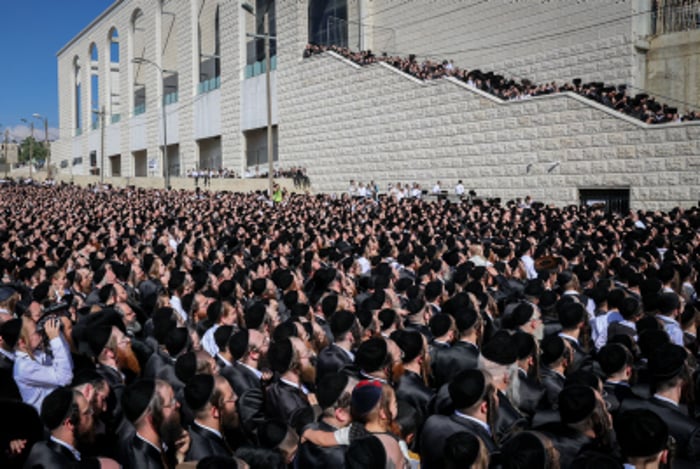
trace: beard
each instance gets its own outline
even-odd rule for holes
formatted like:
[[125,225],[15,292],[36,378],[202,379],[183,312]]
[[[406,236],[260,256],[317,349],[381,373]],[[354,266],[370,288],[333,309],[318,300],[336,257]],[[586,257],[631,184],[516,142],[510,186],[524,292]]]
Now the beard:
[[404,364],[400,362],[395,364],[391,367],[391,372],[389,377],[392,383],[397,383],[400,379],[405,373]]
[[142,327],[140,323],[136,320],[131,323],[126,325],[126,327],[127,331],[134,335],[134,336],[138,334],[142,331]]
[[140,364],[132,348],[131,344],[127,344],[129,345],[125,347],[117,347],[117,363],[120,369],[124,370],[128,370],[136,374],[137,376],[140,375],[141,369]]
[[426,354],[425,358],[421,361],[421,375],[425,385],[428,386],[432,378],[432,368],[431,364],[430,355]]
[[314,384],[316,381],[316,368],[311,365],[302,365],[300,372],[300,378],[303,383]]
[[239,417],[238,412],[234,409],[233,411],[224,413],[223,411],[220,416],[220,423],[221,427],[224,431],[236,430],[239,426]]
[[77,447],[82,448],[88,448],[95,442],[96,438],[96,433],[94,423],[89,429],[82,428],[78,425],[75,426],[73,432]]
[[158,427],[158,433],[161,439],[166,445],[170,446],[181,437],[182,431],[183,430],[180,423],[180,416],[177,411],[172,413],[170,417],[166,420],[163,420]]

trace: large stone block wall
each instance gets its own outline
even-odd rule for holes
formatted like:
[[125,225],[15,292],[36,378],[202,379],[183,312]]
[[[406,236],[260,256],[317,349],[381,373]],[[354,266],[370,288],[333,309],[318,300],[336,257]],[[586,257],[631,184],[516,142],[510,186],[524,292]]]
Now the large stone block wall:
[[424,84],[382,65],[359,68],[339,58],[325,55],[289,64],[287,88],[280,98],[280,116],[297,116],[280,126],[280,147],[282,164],[306,166],[316,191],[345,191],[350,179],[366,182],[374,179],[384,190],[388,183],[419,183],[428,190],[438,179],[450,190],[461,178],[467,188],[476,190],[479,195],[509,199],[529,194],[539,200],[559,204],[577,203],[579,188],[630,188],[631,207],[651,209],[695,205],[700,197],[700,121],[694,124],[649,126],[573,95],[555,95],[515,102],[503,102],[454,82],[446,80]]
[[406,3],[389,0],[367,1],[362,22],[369,38],[366,42],[374,51],[406,56],[412,53],[435,60],[450,59],[462,68],[492,70],[514,78],[527,78],[539,82],[556,80],[561,81],[579,77],[587,81],[604,81],[610,83],[633,83],[638,73],[633,45],[636,38],[647,31],[636,26],[636,19],[651,21],[649,10],[651,2],[636,0],[552,1],[548,0],[444,1],[417,0]]

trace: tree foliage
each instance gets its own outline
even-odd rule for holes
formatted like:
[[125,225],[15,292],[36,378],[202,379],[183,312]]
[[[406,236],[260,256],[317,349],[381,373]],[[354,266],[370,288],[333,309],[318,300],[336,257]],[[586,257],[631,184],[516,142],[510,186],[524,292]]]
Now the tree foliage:
[[21,144],[19,150],[20,151],[19,158],[19,162],[28,162],[30,155],[30,146],[32,150],[32,157],[35,162],[40,162],[45,160],[48,152],[46,147],[44,146],[43,142],[38,142],[35,138],[31,137],[27,137]]

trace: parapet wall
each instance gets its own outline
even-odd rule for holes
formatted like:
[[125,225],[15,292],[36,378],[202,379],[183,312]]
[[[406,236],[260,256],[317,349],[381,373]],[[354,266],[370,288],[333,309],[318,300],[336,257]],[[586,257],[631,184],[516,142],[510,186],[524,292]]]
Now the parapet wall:
[[604,188],[629,188],[631,208],[655,209],[695,205],[700,197],[700,122],[682,124],[648,125],[572,94],[552,95],[507,103],[451,80],[421,83],[382,65],[358,68],[330,53],[286,65],[279,105],[281,116],[296,116],[280,125],[280,156],[285,165],[306,166],[316,191],[345,191],[350,178],[364,182],[374,180],[384,190],[388,183],[416,182],[429,189],[437,180],[450,189],[461,179],[481,196],[508,199],[530,194],[537,200],[559,204],[578,203],[579,189]]

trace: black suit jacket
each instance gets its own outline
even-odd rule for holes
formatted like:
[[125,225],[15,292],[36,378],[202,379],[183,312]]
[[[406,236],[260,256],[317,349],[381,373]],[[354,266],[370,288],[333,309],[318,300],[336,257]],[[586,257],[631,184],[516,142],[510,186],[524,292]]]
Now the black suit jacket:
[[124,467],[144,469],[166,469],[165,462],[165,458],[158,450],[135,435],[131,440],[131,444],[126,447],[126,453],[123,458]]
[[262,384],[259,378],[250,370],[238,362],[234,362],[231,366],[226,366],[220,369],[220,375],[228,380],[235,393],[239,396],[251,389],[257,389],[262,391]]
[[433,339],[433,335],[428,326],[421,324],[416,324],[408,322],[404,323],[404,329],[408,330],[420,332],[426,339],[429,344]]
[[[298,468],[317,468],[321,469],[332,468],[341,468],[345,466],[345,458],[346,446],[320,447],[313,444],[307,441],[300,446],[297,458]],[[338,429],[322,421],[306,427],[309,429],[318,430],[331,433]]]
[[491,454],[498,449],[493,439],[484,427],[473,421],[454,415],[449,416],[441,415],[432,415],[426,422],[420,436],[420,447],[421,469],[440,469],[444,467],[445,463],[443,458],[445,443],[448,437],[459,432],[467,432],[479,437]]
[[426,386],[421,376],[411,371],[406,371],[399,381],[396,390],[396,395],[397,399],[405,401],[413,406],[417,411],[419,415],[418,428],[428,418],[428,405],[435,395],[434,391]]
[[558,398],[559,394],[564,387],[565,377],[547,367],[542,367],[540,370],[541,382],[545,390],[545,394],[548,407],[554,409],[558,408]]
[[670,434],[676,441],[676,459],[674,462],[674,467],[698,467],[700,459],[700,422],[691,418],[684,413],[677,407],[669,403],[653,397],[647,400],[630,398],[623,401],[620,407],[620,412],[631,409],[645,408],[653,411],[663,420],[668,424]]
[[191,440],[191,444],[185,460],[188,461],[198,461],[206,457],[211,456],[231,457],[233,454],[228,445],[223,438],[200,426],[193,422],[189,429],[189,433]]
[[37,468],[46,469],[84,468],[100,467],[97,459],[87,459],[78,461],[73,454],[66,448],[50,440],[38,442],[33,445],[26,461],[24,467],[28,469],[33,469]]
[[300,389],[278,380],[268,386],[266,390],[266,394],[265,413],[268,418],[276,419],[280,419],[290,424],[291,417],[297,412],[305,407],[310,407],[307,397]]
[[337,372],[346,366],[352,363],[352,361],[345,351],[335,344],[331,344],[322,349],[318,355],[316,369],[317,372],[316,381],[320,382],[321,378],[327,374]]
[[160,350],[157,351],[157,352],[151,355],[146,364],[143,374],[144,377],[154,379],[161,379],[171,384],[171,385],[176,393],[184,388],[184,385],[175,374],[175,360],[166,353]]
[[498,393],[499,403],[495,426],[495,432],[499,442],[503,443],[509,439],[514,434],[528,428],[528,421],[515,407],[504,393],[499,390]]
[[540,407],[545,395],[545,389],[537,380],[529,376],[522,368],[518,370],[520,386],[520,393],[519,410],[531,418]]
[[0,370],[8,370],[12,372],[14,365],[14,361],[9,358],[3,354],[0,354]]
[[437,360],[433,364],[433,369],[436,388],[448,382],[463,370],[476,369],[478,365],[479,350],[476,345],[462,341],[458,341],[447,349],[440,349],[433,359]]
[[554,422],[535,429],[542,432],[550,438],[554,447],[559,451],[560,463],[560,468],[568,468],[573,462],[582,449],[593,444],[593,439],[559,422]]

